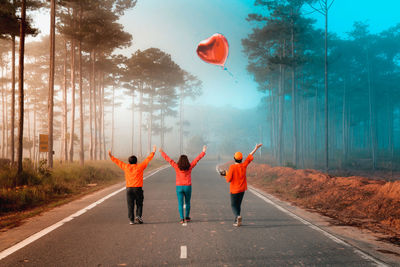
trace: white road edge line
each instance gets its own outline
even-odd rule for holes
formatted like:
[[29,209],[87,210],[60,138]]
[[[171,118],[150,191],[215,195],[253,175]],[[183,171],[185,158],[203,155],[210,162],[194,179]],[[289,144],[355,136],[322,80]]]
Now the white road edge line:
[[181,246],[180,249],[181,247],[181,251],[180,258],[182,259],[186,259],[187,257],[187,246]]
[[[373,262],[380,267],[388,267],[389,265],[379,260],[346,242],[330,233],[326,231],[314,224],[302,218],[288,210],[276,203],[271,200],[252,186],[248,186],[250,192],[257,196],[266,202],[272,205],[279,210],[285,213],[295,219],[298,220],[309,227],[321,233],[330,239],[337,243],[347,247],[352,247],[353,251],[365,259]],[[217,174],[218,170],[218,164],[216,167]]]
[[261,193],[259,192],[254,188],[249,186],[249,191],[263,200],[268,203],[272,205],[281,211],[285,213],[293,218],[298,220],[309,227],[321,233],[330,239],[337,243],[347,247],[352,248],[354,252],[361,256],[361,257],[374,263],[378,266],[381,267],[387,267],[389,266],[385,263],[377,259],[346,242],[330,233],[326,231],[314,224],[302,218],[288,210],[276,203],[269,199]]
[[[11,247],[0,252],[0,260],[1,260],[19,250],[49,233],[58,228],[64,224],[83,214],[89,210],[100,204],[109,198],[119,193],[125,189],[125,187],[122,187],[97,201],[80,210],[58,222],[36,233],[22,241],[16,244]],[[165,165],[148,174],[144,178],[144,180],[153,175],[166,168],[171,165]]]

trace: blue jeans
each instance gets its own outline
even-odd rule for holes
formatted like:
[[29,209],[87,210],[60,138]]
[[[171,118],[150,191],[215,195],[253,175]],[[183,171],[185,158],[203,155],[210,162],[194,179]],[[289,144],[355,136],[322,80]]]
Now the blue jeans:
[[[178,201],[178,206],[179,210],[180,218],[183,219],[186,217],[189,217],[190,213],[190,203],[192,188],[191,184],[190,186],[176,186],[176,190]],[[185,212],[185,214],[186,216],[184,218],[183,206],[185,202],[186,207]]]

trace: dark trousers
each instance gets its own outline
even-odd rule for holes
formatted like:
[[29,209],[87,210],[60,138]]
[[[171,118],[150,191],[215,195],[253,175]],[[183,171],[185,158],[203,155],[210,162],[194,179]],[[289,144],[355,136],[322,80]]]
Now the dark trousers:
[[232,194],[232,193],[230,194],[231,200],[231,205],[233,213],[235,216],[236,217],[240,216],[241,210],[241,205],[243,198],[245,192],[239,192],[241,193]]
[[126,190],[127,196],[128,212],[128,216],[131,221],[134,221],[135,215],[134,217],[134,212],[135,204],[136,202],[136,216],[142,217],[143,201],[144,198],[143,191],[142,187],[127,187]]

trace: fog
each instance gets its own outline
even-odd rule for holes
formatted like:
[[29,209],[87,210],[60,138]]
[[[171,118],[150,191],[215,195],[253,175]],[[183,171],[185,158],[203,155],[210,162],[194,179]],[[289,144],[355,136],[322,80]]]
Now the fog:
[[[39,153],[39,134],[47,134],[53,129],[54,159],[60,161],[106,160],[109,148],[116,156],[127,157],[133,154],[144,157],[154,144],[176,157],[183,153],[192,157],[199,153],[203,145],[207,145],[209,159],[230,159],[235,151],[250,152],[256,143],[264,144],[256,159],[271,164],[299,168],[334,169],[397,170],[400,166],[399,115],[400,26],[396,12],[397,1],[381,1],[377,7],[374,1],[193,1],[175,0],[168,2],[150,1],[125,1],[123,9],[114,0],[112,5],[101,4],[84,6],[68,1],[57,9],[55,36],[54,115],[49,116],[49,84],[50,40],[48,33],[49,8],[45,6],[28,11],[29,29],[24,58],[24,106],[13,105],[12,99],[17,99],[20,76],[16,65],[14,89],[11,75],[13,67],[12,36],[17,36],[15,58],[19,57],[19,39],[12,19],[2,27],[0,43],[1,133],[1,157],[14,160],[17,147],[17,124],[24,117],[23,157],[35,160],[48,157],[47,153]],[[229,44],[229,55],[224,68],[202,61],[195,52],[198,43],[217,32],[224,34]],[[325,29],[325,16],[330,22]],[[54,118],[54,125],[50,126],[50,118]],[[35,28],[40,34],[31,35]],[[13,129],[12,113],[15,112]]]

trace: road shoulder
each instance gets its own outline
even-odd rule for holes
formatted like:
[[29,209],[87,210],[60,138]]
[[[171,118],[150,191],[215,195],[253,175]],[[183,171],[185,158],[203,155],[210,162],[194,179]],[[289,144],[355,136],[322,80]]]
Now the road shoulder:
[[[94,203],[100,199],[124,187],[126,182],[124,181],[84,196],[78,199],[57,207],[33,217],[26,219],[22,225],[9,229],[4,230],[0,232],[0,252],[1,252],[28,238],[33,235],[57,223],[71,215]],[[164,165],[156,169],[145,172],[145,179],[155,173],[169,166],[170,165]]]
[[385,237],[383,236],[372,232],[368,230],[350,226],[346,226],[334,225],[332,219],[323,215],[303,209],[281,200],[270,194],[260,189],[250,186],[249,187],[250,189],[259,193],[274,203],[297,216],[305,220],[323,230],[331,234],[352,246],[371,256],[392,266],[400,266],[400,247],[386,242],[379,241],[378,239]]

